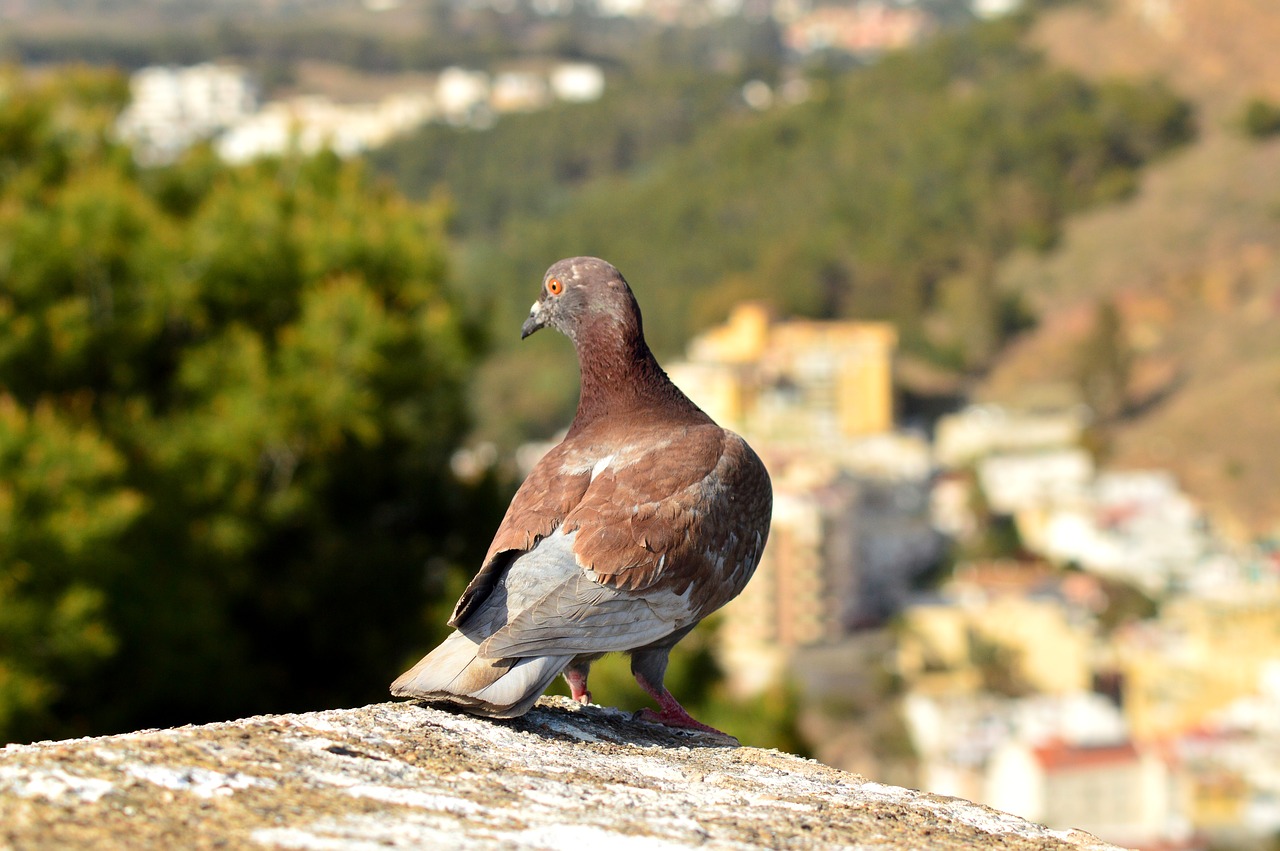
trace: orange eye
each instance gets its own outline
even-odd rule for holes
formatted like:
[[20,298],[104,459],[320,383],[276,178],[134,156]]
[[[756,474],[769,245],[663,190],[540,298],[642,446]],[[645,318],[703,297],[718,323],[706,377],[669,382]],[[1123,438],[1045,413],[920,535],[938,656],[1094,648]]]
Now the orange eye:
[[547,283],[547,289],[550,294],[557,296],[563,292],[563,284],[558,278],[551,278]]

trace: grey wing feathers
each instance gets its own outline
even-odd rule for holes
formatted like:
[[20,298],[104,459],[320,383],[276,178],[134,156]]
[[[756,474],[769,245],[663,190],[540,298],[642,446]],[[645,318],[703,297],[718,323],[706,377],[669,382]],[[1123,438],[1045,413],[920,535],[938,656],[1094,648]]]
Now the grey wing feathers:
[[576,533],[557,532],[541,541],[537,547],[515,560],[485,605],[459,629],[480,643],[480,656],[495,659],[551,654],[570,655],[628,650],[658,640],[691,621],[682,597],[669,593],[639,595],[595,582],[576,560],[573,550]]
[[642,598],[634,593],[602,585],[581,574],[556,587],[532,605],[514,614],[506,625],[492,634],[480,647],[481,654],[489,658],[516,657],[553,653],[598,653],[630,650],[661,639],[693,620],[682,598],[669,592],[651,593]]

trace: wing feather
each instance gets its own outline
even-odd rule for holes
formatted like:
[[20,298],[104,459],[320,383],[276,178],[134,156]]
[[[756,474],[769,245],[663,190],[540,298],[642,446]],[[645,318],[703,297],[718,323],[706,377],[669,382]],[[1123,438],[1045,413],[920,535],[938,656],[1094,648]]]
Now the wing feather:
[[492,634],[480,647],[480,654],[487,658],[507,658],[540,655],[570,655],[630,650],[656,641],[695,621],[684,600],[668,591],[658,592],[656,596],[644,596],[596,583],[584,572],[556,587],[528,608],[512,614],[506,625]]

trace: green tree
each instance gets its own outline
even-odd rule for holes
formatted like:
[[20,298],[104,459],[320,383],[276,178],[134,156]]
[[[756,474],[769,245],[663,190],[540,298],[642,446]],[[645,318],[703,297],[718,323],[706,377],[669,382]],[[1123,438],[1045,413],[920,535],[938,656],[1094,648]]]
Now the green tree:
[[1280,133],[1280,104],[1261,98],[1253,98],[1245,106],[1242,117],[1242,124],[1247,135],[1256,139],[1265,139]]
[[0,84],[0,739],[93,732],[366,700],[381,695],[401,664],[435,637],[424,615],[446,585],[450,566],[482,551],[498,515],[494,481],[465,488],[449,474],[449,457],[469,427],[464,392],[481,339],[446,285],[443,206],[412,204],[357,165],[324,154],[226,169],[204,149],[163,170],[139,170],[109,132],[125,91],[118,77],[76,71],[33,82],[9,74]]
[[1123,415],[1128,407],[1128,391],[1132,370],[1133,352],[1126,336],[1123,319],[1114,301],[1105,299],[1096,306],[1092,329],[1079,346],[1076,367],[1076,377],[1083,399],[1101,421],[1109,422]]
[[141,494],[123,484],[124,458],[90,429],[75,424],[46,403],[26,411],[9,394],[0,396],[0,731],[7,731],[62,697],[64,685],[112,654],[118,644],[104,616],[103,576],[120,560],[119,536],[146,506]]

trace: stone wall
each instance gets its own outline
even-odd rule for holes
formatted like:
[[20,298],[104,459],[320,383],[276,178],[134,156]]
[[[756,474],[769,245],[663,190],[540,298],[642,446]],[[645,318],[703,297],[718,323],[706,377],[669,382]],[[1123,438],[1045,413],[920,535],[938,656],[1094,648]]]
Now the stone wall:
[[1112,849],[1085,833],[1054,831],[976,804],[883,785],[780,752],[728,746],[716,738],[642,723],[617,710],[578,706],[563,698],[545,698],[526,717],[512,721],[490,721],[412,703],[388,703],[354,709],[276,716],[99,738],[9,746],[0,751],[0,848],[103,847],[361,849],[393,847],[468,849],[510,848],[621,851],[673,848],[896,848]]

